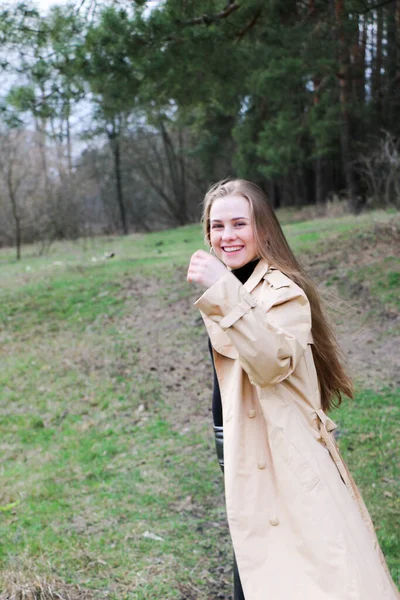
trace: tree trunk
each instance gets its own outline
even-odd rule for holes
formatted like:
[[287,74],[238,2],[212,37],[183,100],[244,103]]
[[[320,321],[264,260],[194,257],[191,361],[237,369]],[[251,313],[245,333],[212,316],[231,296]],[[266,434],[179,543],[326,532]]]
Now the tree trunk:
[[10,158],[10,162],[7,174],[7,179],[9,195],[11,203],[11,207],[14,220],[15,230],[16,257],[19,261],[21,258],[21,246],[22,240],[21,223],[21,219],[19,214],[16,195],[14,187],[13,176],[14,157],[12,155]]
[[270,203],[275,210],[280,208],[281,206],[281,199],[279,185],[276,181],[269,180],[268,185],[267,193]]
[[323,160],[321,157],[317,157],[315,161],[315,166],[314,164],[315,172],[315,202],[318,206],[324,202],[324,197],[323,174]]
[[386,7],[387,37],[387,52],[385,70],[387,74],[387,97],[385,109],[386,122],[385,125],[388,130],[399,132],[400,106],[400,68],[399,64],[400,60],[400,0],[395,0]]
[[382,50],[383,28],[383,13],[382,8],[377,8],[376,29],[376,44],[371,83],[372,87],[372,96],[380,121],[382,112],[382,79],[381,75],[382,71]]
[[67,153],[68,169],[69,177],[71,177],[72,171],[72,151],[71,130],[71,126],[70,121],[71,111],[70,102],[68,99],[67,103],[66,120],[66,131],[67,149]]
[[118,133],[116,131],[115,124],[113,124],[113,130],[111,135],[109,135],[111,144],[114,162],[114,169],[116,185],[117,202],[119,210],[121,226],[123,235],[128,235],[128,230],[126,216],[126,211],[124,202],[122,182],[120,147],[120,141]]
[[344,4],[344,0],[336,0],[335,7],[336,26],[338,47],[338,71],[339,99],[341,112],[340,135],[342,161],[350,207],[352,211],[356,214],[360,212],[361,207],[357,198],[356,185],[353,166],[351,130],[351,119],[349,111],[349,100],[350,96],[349,85],[349,68],[350,58],[347,46],[344,32],[343,21],[345,17]]
[[184,149],[183,134],[182,129],[180,126],[178,135],[179,145],[179,158],[178,156],[180,171],[180,179],[181,201],[185,218],[185,223],[189,222],[188,221],[187,201],[186,180],[186,173],[184,155]]
[[169,177],[174,198],[174,217],[179,225],[184,225],[188,223],[187,206],[186,197],[185,172],[183,154],[183,141],[181,131],[178,132],[178,139],[179,149],[181,156],[177,157],[172,140],[162,120],[160,120],[159,127],[163,142],[164,150],[167,161]]
[[[314,167],[314,198],[316,204],[320,204],[324,201],[323,194],[322,169],[322,157],[318,155],[315,160]],[[320,102],[321,81],[321,77],[313,76],[313,85],[314,89],[313,102],[314,107],[318,106]],[[314,6],[309,5],[313,8],[314,11]],[[317,143],[314,144],[317,146]]]
[[365,102],[365,96],[366,82],[365,78],[366,66],[366,57],[367,35],[367,16],[364,16],[361,23],[359,18],[359,40],[357,56],[356,89],[356,98],[363,109]]

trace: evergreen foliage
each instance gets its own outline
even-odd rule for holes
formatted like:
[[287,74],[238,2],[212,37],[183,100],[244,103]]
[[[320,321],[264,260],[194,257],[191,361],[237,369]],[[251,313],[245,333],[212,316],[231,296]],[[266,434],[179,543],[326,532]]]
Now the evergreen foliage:
[[[57,140],[60,173],[66,160],[70,191],[63,202],[85,206],[82,223],[92,209],[92,201],[103,206],[99,229],[129,231],[197,220],[199,198],[211,181],[237,175],[257,181],[268,193],[275,206],[324,202],[334,195],[344,195],[355,213],[367,202],[398,204],[399,151],[386,160],[390,186],[382,196],[364,165],[388,141],[397,150],[400,131],[400,0],[285,0],[165,0],[161,2],[105,1],[100,5],[90,0],[81,1],[52,9],[45,17],[24,1],[12,9],[8,2],[0,5],[0,45],[4,83],[1,103],[2,135],[8,137],[12,129],[33,127],[40,133],[43,157],[49,158],[51,141]],[[53,179],[46,203],[52,203],[57,186],[47,164],[43,178]],[[83,181],[92,188],[89,195],[77,187]]]

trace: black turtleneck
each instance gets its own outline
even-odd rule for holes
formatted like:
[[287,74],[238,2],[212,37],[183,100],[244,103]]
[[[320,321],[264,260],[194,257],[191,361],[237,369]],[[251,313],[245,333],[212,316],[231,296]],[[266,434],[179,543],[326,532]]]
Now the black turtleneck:
[[[209,347],[213,368],[213,373],[214,381],[213,388],[212,409],[214,425],[217,426],[222,426],[223,424],[222,407],[220,391],[219,385],[215,368],[213,358],[211,343],[209,339]],[[249,279],[260,259],[256,259],[237,269],[231,271],[239,280],[243,284]]]

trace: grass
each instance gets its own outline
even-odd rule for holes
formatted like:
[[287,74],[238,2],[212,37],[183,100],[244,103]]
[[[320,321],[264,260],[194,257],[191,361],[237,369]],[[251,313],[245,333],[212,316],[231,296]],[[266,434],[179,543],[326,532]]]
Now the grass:
[[396,457],[398,456],[398,425],[400,418],[399,392],[383,388],[379,393],[369,390],[359,390],[354,402],[348,402],[331,416],[340,424],[339,441],[340,448],[352,471],[357,483],[361,490],[372,515],[381,545],[394,578],[398,583],[400,575],[400,538],[396,530],[399,520],[399,507],[398,500],[400,489]]
[[348,276],[354,284],[362,284],[375,299],[388,311],[400,312],[400,297],[399,293],[400,285],[400,258],[393,256],[388,256],[382,260],[356,270],[349,270]]
[[[10,249],[1,249],[0,336],[1,343],[0,400],[0,599],[10,587],[10,574],[19,572],[29,580],[52,581],[52,588],[73,598],[107,598],[112,600],[189,599],[205,600],[222,592],[229,596],[231,585],[231,549],[224,512],[222,480],[215,458],[209,419],[202,418],[184,425],[178,391],[169,392],[160,370],[143,356],[147,343],[167,354],[172,336],[185,348],[203,343],[194,311],[180,321],[170,321],[185,298],[193,295],[181,271],[193,251],[203,244],[198,225],[175,230],[125,238],[101,238],[88,242],[53,244],[48,255],[39,257],[35,247],[25,247],[21,263],[16,263]],[[398,576],[399,549],[395,538],[396,502],[395,444],[398,401],[394,391],[384,388],[373,391],[360,388],[355,403],[346,403],[333,418],[340,423],[340,444],[377,525],[377,532],[394,577]],[[375,222],[386,223],[389,217],[385,212],[362,216],[294,224],[284,228],[295,250],[303,255],[324,250],[327,240],[348,240],[355,231],[370,231]],[[387,257],[384,270],[367,264],[360,270],[350,266],[345,274],[354,285],[368,281],[368,293],[387,309],[398,310],[398,268],[394,257]],[[113,259],[104,259],[104,251],[116,252]],[[202,387],[211,388],[209,379]]]

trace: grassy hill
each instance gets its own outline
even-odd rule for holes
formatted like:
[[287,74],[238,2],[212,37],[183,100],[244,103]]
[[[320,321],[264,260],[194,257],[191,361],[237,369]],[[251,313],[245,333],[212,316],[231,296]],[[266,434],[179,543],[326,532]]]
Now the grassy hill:
[[[1,342],[0,401],[0,598],[145,600],[230,598],[231,587],[231,549],[225,516],[222,482],[213,447],[210,406],[211,376],[205,334],[193,303],[200,292],[187,285],[185,272],[191,253],[203,245],[200,227],[190,226],[176,230],[122,238],[108,237],[53,245],[46,256],[39,256],[38,247],[25,247],[21,263],[14,261],[12,250],[0,250],[0,338]],[[289,224],[284,228],[291,244],[327,296],[339,309],[331,312],[357,382],[357,398],[332,415],[340,427],[340,444],[377,526],[377,532],[394,577],[399,575],[395,461],[400,379],[396,357],[400,335],[400,279],[399,216],[378,211],[359,217],[346,217]]]

